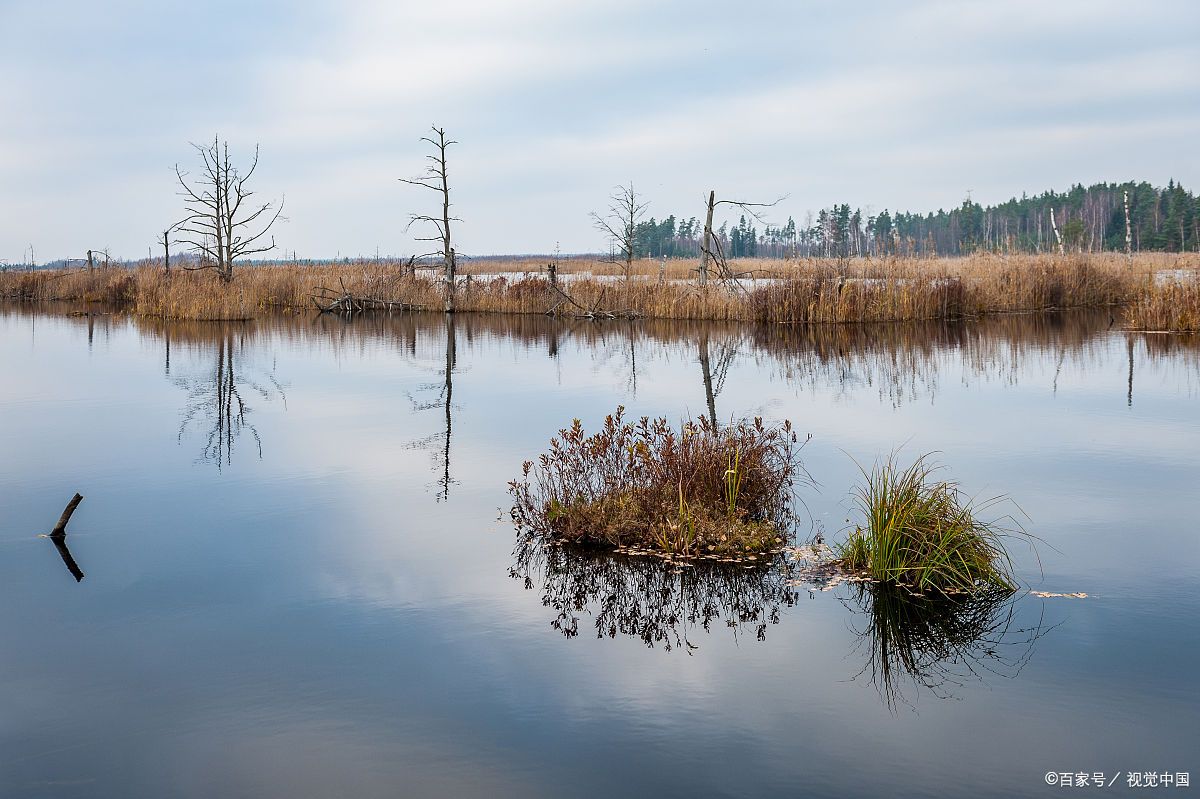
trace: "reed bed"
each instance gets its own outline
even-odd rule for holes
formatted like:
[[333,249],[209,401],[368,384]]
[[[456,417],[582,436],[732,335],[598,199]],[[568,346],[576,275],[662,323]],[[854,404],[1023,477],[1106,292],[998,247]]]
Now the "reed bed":
[[[695,283],[691,261],[639,261],[628,280],[611,264],[573,259],[560,267],[560,286],[575,302],[567,302],[551,285],[540,262],[475,262],[457,284],[456,309],[467,312],[580,315],[587,309],[635,317],[802,324],[901,321],[969,318],[989,313],[1108,306],[1132,302],[1155,291],[1154,274],[1165,269],[1192,270],[1200,266],[1192,257],[1139,256],[1132,261],[1106,255],[983,257],[966,258],[757,261],[737,262],[732,268],[756,275],[734,287],[715,281],[702,288]],[[67,300],[104,303],[148,317],[205,320],[247,319],[281,310],[298,311],[314,307],[311,296],[318,287],[422,308],[441,309],[444,289],[435,272],[405,272],[399,263],[365,262],[328,265],[282,264],[242,266],[228,284],[209,273],[174,270],[168,275],[154,267],[0,273],[0,297],[30,301]]]
[[835,546],[835,553],[844,569],[868,574],[877,582],[908,588],[923,596],[928,591],[942,594],[970,593],[987,588],[1015,589],[1016,581],[1005,541],[1015,536],[1030,538],[1017,524],[1013,529],[979,518],[1003,498],[977,503],[963,494],[955,483],[935,478],[937,468],[923,455],[907,468],[900,468],[894,454],[867,473],[864,469],[865,484],[855,490],[856,505],[866,520]]
[[1148,286],[1125,310],[1125,320],[1128,327],[1136,330],[1154,332],[1200,332],[1200,281],[1195,277],[1188,279],[1177,277]]
[[626,422],[619,407],[595,434],[586,435],[579,419],[552,439],[548,453],[524,464],[521,478],[509,483],[514,502],[511,515],[518,528],[548,541],[597,545],[628,551],[695,558],[756,560],[767,553],[778,553],[790,537],[793,524],[793,483],[809,480],[798,459],[797,437],[789,423],[766,425],[760,419],[718,427],[704,417],[684,422],[678,431],[664,418]]

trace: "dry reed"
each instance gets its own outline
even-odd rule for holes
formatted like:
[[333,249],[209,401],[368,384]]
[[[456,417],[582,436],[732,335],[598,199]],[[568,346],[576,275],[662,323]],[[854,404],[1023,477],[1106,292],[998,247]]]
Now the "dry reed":
[[[572,259],[560,267],[561,285],[578,305],[564,302],[534,262],[475,262],[457,287],[456,306],[460,311],[524,314],[577,313],[580,306],[641,317],[784,323],[845,323],[969,318],[988,313],[1105,306],[1134,301],[1154,291],[1153,274],[1169,267],[1188,270],[1199,266],[1183,255],[1171,261],[1157,254],[1136,257],[1132,266],[1123,259],[1107,255],[976,257],[949,259],[888,259],[771,261],[738,262],[734,267],[757,275],[734,289],[717,283],[702,289],[690,281],[692,261],[669,261],[665,280],[658,280],[658,261],[640,261],[633,280],[616,279],[609,264]],[[440,308],[443,287],[432,272],[404,273],[398,263],[365,262],[327,265],[280,264],[243,266],[228,285],[208,273],[175,270],[169,275],[154,267],[0,273],[0,297],[30,301],[69,300],[104,303],[148,317],[204,320],[247,319],[280,310],[312,309],[311,295],[318,286],[427,308]]]
[[1187,279],[1177,277],[1148,286],[1125,310],[1126,325],[1134,330],[1160,332],[1200,332],[1200,281],[1194,275]]

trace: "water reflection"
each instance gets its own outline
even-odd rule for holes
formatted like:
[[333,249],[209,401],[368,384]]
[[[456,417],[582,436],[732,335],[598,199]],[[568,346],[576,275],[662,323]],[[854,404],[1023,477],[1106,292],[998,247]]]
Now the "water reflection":
[[177,434],[180,443],[191,430],[198,430],[203,441],[200,460],[213,463],[219,470],[232,464],[236,444],[243,435],[248,435],[258,458],[262,457],[262,437],[252,420],[254,399],[268,402],[278,399],[287,400],[283,387],[272,370],[259,369],[242,356],[246,353],[248,329],[240,326],[217,324],[211,325],[196,324],[192,325],[167,325],[163,331],[165,343],[164,371],[170,376],[170,349],[172,338],[184,340],[209,366],[198,373],[178,375],[170,379],[187,393]]
[[84,574],[76,562],[70,551],[66,542],[66,535],[61,536],[49,536],[53,543],[65,566],[78,583],[84,579]]
[[918,691],[924,689],[939,698],[953,698],[955,690],[969,680],[983,680],[988,674],[1012,678],[1019,674],[1033,654],[1034,645],[1046,632],[1041,615],[1031,627],[1018,624],[1015,605],[1020,594],[998,587],[962,597],[914,596],[906,590],[877,584],[856,584],[846,603],[866,625],[853,628],[858,638],[856,649],[866,655],[865,664],[856,677],[868,674],[886,704],[893,709],[900,703],[907,703],[906,686]]
[[[233,331],[240,351],[268,342],[284,342],[338,352],[358,351],[380,343],[412,358],[451,362],[452,366],[437,386],[438,398],[417,403],[445,409],[445,398],[463,348],[512,346],[527,354],[540,350],[551,361],[584,357],[598,370],[618,376],[623,388],[636,395],[641,376],[665,359],[700,360],[706,414],[712,418],[727,375],[742,366],[786,382],[793,389],[850,397],[865,388],[875,390],[882,400],[897,408],[917,400],[936,398],[942,373],[961,374],[964,382],[993,381],[1012,385],[1041,372],[1032,361],[1049,362],[1054,376],[1048,388],[1057,393],[1060,375],[1069,367],[1091,371],[1106,360],[1112,336],[1125,337],[1122,393],[1127,406],[1135,401],[1137,374],[1143,366],[1171,360],[1171,366],[1186,370],[1185,382],[1193,393],[1200,382],[1200,336],[1117,333],[1110,327],[1111,311],[1104,309],[1055,313],[998,315],[969,321],[855,325],[771,326],[674,320],[600,323],[527,316],[469,314],[447,321],[444,315],[412,313],[345,318],[280,316],[241,326],[121,318],[164,341],[164,367],[170,372],[180,344],[202,344],[215,352],[220,346],[218,330]],[[78,315],[71,320],[88,332],[101,326],[107,338],[115,317],[63,308]],[[4,314],[37,316],[37,306],[5,305]],[[437,437],[444,451],[445,434]],[[445,457],[440,459],[443,483]]]
[[[442,314],[372,319],[273,318],[230,328],[235,379],[263,441],[263,461],[245,428],[226,472],[191,463],[202,440],[173,441],[185,397],[174,378],[214,381],[225,340],[214,325],[160,327],[125,316],[93,316],[94,351],[87,351],[88,319],[1,309],[0,379],[0,484],[10,532],[0,571],[13,612],[4,616],[0,695],[9,711],[0,781],[14,794],[164,796],[188,785],[196,795],[497,795],[768,795],[881,796],[912,784],[928,795],[1029,795],[1045,770],[1102,763],[1187,763],[1198,731],[1188,622],[1197,612],[1189,508],[1198,457],[1196,339],[1133,335],[1133,411],[1128,410],[1129,339],[1084,315],[1058,320],[1020,316],[965,324],[791,329],[657,322],[585,324],[543,319],[456,315],[452,338]],[[918,429],[916,447],[945,450],[971,488],[1012,491],[1054,547],[1046,588],[1107,592],[1112,600],[1014,600],[1003,647],[985,641],[1008,610],[950,615],[856,598],[848,585],[798,605],[779,574],[674,570],[660,561],[615,562],[562,551],[510,560],[513,538],[487,523],[507,500],[503,482],[573,414],[590,420],[628,398],[636,362],[639,412],[793,415],[818,434],[806,464],[825,480],[812,512],[836,529],[852,470],[840,447],[869,459]],[[105,499],[86,538],[66,538],[90,584],[65,591],[64,561],[36,538],[76,486]],[[428,453],[404,449],[411,440],[445,427],[450,408],[453,437],[435,440],[440,475],[455,477],[449,502],[435,503]],[[264,368],[287,385],[289,411],[265,402],[242,382]],[[993,651],[1018,668],[1042,605],[1055,633],[1041,638],[1019,679],[989,655]],[[924,704],[894,720],[870,680],[877,680]],[[404,395],[428,381],[430,410],[415,414]],[[713,407],[708,405],[698,347],[706,332]],[[934,701],[911,674],[964,702]],[[983,729],[1003,744],[964,751]],[[721,389],[720,347],[736,348]]]
[[428,383],[421,387],[420,392],[427,395],[436,390],[436,396],[423,398],[412,395],[408,396],[414,411],[440,410],[444,417],[442,431],[413,443],[415,448],[426,449],[435,454],[437,479],[437,501],[447,501],[453,480],[451,473],[451,443],[453,427],[453,378],[457,362],[457,345],[456,318],[454,314],[445,314],[445,344],[444,367],[438,371],[442,378],[439,383]]
[[526,590],[539,591],[542,604],[555,614],[550,626],[568,638],[579,636],[581,617],[591,616],[597,638],[627,636],[639,639],[649,647],[661,646],[667,651],[678,649],[690,653],[699,647],[695,633],[710,633],[714,625],[728,628],[736,636],[752,633],[758,641],[765,640],[768,626],[779,623],[782,608],[795,605],[799,593],[788,584],[789,574],[786,568],[728,566],[700,561],[683,567],[655,557],[614,556],[605,552],[573,547],[546,545],[539,538],[522,535],[518,540],[509,576],[522,582]]
[[722,391],[731,366],[738,351],[738,346],[741,342],[739,337],[730,337],[718,346],[715,367],[710,352],[710,335],[705,329],[698,337],[698,352],[709,420],[715,430],[717,426],[716,398]]

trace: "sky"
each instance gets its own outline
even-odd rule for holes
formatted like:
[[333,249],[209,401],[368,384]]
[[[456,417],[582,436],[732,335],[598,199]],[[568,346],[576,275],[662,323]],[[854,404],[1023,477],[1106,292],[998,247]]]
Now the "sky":
[[449,153],[457,251],[464,255],[607,251],[588,214],[606,209],[614,185],[633,183],[654,216],[702,216],[706,193],[753,202],[787,197],[766,215],[775,224],[843,201],[866,212],[951,208],[968,196],[985,204],[1081,183],[1132,179],[1200,185],[1200,5],[1192,0],[1029,0],[887,3],[534,0],[298,0],[178,2],[0,0],[0,261],[78,257],[91,248],[130,258],[145,256],[161,230],[184,214],[173,168],[194,169],[192,142],[226,139],[236,162],[262,150],[253,186],[262,200],[287,198],[276,236],[279,254],[328,257],[422,252],[408,215],[434,211],[434,195],[398,181],[422,173],[430,125],[442,125],[457,143]]

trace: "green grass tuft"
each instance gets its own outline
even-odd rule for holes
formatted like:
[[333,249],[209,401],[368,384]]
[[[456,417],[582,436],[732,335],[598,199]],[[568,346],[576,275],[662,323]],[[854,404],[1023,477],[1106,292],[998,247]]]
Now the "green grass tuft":
[[987,587],[1016,588],[1011,558],[1004,543],[1011,537],[1031,538],[1010,515],[1003,518],[1014,524],[1012,528],[981,520],[979,515],[1005,499],[1001,496],[979,504],[964,495],[955,483],[935,478],[938,467],[931,465],[927,454],[907,468],[900,468],[894,454],[868,472],[862,469],[866,484],[855,490],[856,503],[866,520],[834,548],[845,569],[867,572],[879,582],[906,586],[920,593],[929,590],[945,593],[972,592]]

